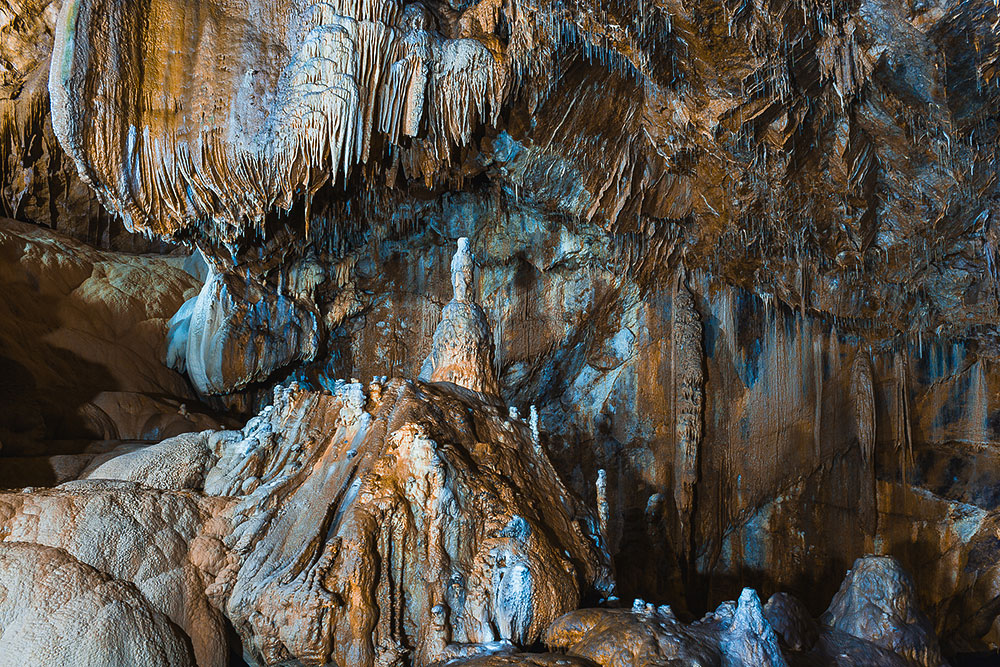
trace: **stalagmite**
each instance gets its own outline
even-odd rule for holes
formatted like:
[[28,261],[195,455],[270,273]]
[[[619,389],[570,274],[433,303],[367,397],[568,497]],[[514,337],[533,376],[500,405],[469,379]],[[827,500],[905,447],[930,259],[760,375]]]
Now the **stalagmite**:
[[539,415],[537,407],[535,404],[531,404],[529,414],[529,424],[532,435],[532,440],[536,447],[536,448],[540,448],[541,444],[539,422]]
[[606,541],[609,535],[608,529],[610,512],[607,494],[607,472],[603,469],[599,469],[595,484],[597,503],[598,517],[601,534]]
[[447,385],[391,380],[385,387],[373,413],[359,383],[339,383],[333,396],[311,394],[293,386],[276,390],[275,401],[238,432],[223,432],[213,436],[218,462],[205,477],[205,491],[216,496],[240,495],[233,510],[233,530],[225,542],[232,554],[210,591],[253,651],[269,663],[295,658],[309,664],[339,663],[369,667],[408,655],[419,666],[492,642],[530,645],[552,619],[571,608],[590,586],[605,590],[611,584],[595,523],[565,490],[548,460],[537,456],[525,425],[511,422],[490,403]]
[[467,238],[460,238],[451,265],[452,300],[443,308],[441,321],[434,334],[433,346],[421,369],[420,379],[431,382],[449,382],[476,391],[497,396],[499,392],[493,361],[494,347],[492,336],[484,311],[475,300],[475,286],[472,256]]
[[900,655],[912,664],[928,667],[939,667],[944,664],[936,638],[928,620],[918,606],[915,589],[910,576],[894,558],[869,556],[857,560],[845,578],[839,590],[821,620],[825,625],[869,641]]

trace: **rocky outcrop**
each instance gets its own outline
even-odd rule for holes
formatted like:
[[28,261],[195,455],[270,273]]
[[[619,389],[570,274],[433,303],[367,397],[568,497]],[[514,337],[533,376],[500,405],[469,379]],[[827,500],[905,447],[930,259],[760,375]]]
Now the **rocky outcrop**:
[[816,622],[810,615],[802,602],[790,594],[783,592],[778,592],[771,596],[763,608],[763,615],[783,646],[796,651],[807,651],[814,646],[818,638],[818,630]]
[[[309,664],[374,665],[408,656],[417,666],[461,656],[533,644],[553,619],[577,606],[582,596],[606,593],[611,585],[608,559],[596,530],[596,521],[562,485],[548,460],[533,444],[530,427],[475,394],[451,384],[436,385],[395,380],[363,391],[358,384],[341,384],[334,395],[279,388],[274,402],[242,430],[183,435],[146,448],[112,452],[93,463],[80,480],[52,489],[0,495],[0,544],[23,543],[61,549],[98,578],[119,580],[136,592],[127,604],[148,607],[172,621],[190,641],[199,665],[227,664],[223,616],[239,631],[246,647],[266,665],[294,659]],[[143,625],[132,638],[153,652],[163,639]],[[49,630],[56,638],[73,629],[76,617],[55,623]],[[19,620],[0,625],[0,638],[17,636]],[[87,648],[94,660],[108,659],[110,647]],[[57,640],[44,633],[32,640],[41,648]],[[15,596],[11,614],[27,613]],[[150,664],[192,664],[182,653],[174,662]],[[98,610],[113,602],[100,597]]]
[[[545,644],[605,667],[642,667],[665,664],[691,664],[742,667],[770,665],[859,666],[900,667],[910,664],[941,665],[937,641],[906,586],[898,583],[909,578],[893,560],[879,556],[858,559],[819,627],[797,599],[784,593],[774,595],[763,608],[755,591],[746,587],[737,602],[726,602],[700,620],[690,624],[680,623],[669,606],[658,607],[636,599],[632,609],[587,609],[575,611],[560,618],[545,632]],[[883,578],[886,586],[874,591]]]
[[419,665],[442,659],[449,644],[533,643],[552,619],[576,606],[582,594],[609,585],[606,557],[600,549],[593,517],[587,515],[562,486],[550,464],[533,446],[526,423],[509,420],[504,410],[460,389],[395,380],[366,395],[359,385],[342,385],[335,396],[280,389],[275,404],[249,423],[243,433],[221,434],[216,445],[220,460],[206,478],[206,492],[223,495],[248,494],[235,506],[232,533],[225,540],[233,555],[211,592],[244,639],[268,664],[292,658],[315,664],[375,665],[408,654]]
[[[62,643],[87,630],[87,619],[97,619],[108,628],[87,640],[79,656],[87,664],[128,664],[130,656],[119,653],[115,632],[127,633],[129,626],[140,632],[118,637],[135,650],[134,657],[152,656],[153,664],[191,665],[191,650],[198,665],[220,667],[227,664],[228,651],[225,621],[206,595],[206,588],[221,565],[218,539],[227,532],[227,501],[150,489],[131,482],[94,480],[69,482],[56,489],[26,489],[19,493],[0,493],[0,548],[21,543],[34,544],[23,567],[41,566],[33,576],[15,569],[15,583],[25,594],[6,597],[11,610],[0,630],[0,638],[6,641],[9,631],[13,642],[20,613],[54,611],[63,596],[80,596],[79,607],[51,616],[51,623],[31,628],[35,638],[19,647],[18,658],[29,664],[44,659],[43,647],[52,647],[51,658],[63,664],[74,664],[75,645]],[[76,580],[67,590],[60,587],[60,568],[48,569],[61,561]],[[185,650],[172,656],[168,650],[177,637]],[[170,620],[165,633],[161,616]],[[127,625],[116,629],[116,617]],[[85,619],[77,615],[85,610],[89,612]]]
[[562,654],[521,654],[479,656],[465,659],[461,658],[441,663],[441,667],[593,667],[594,663],[586,659],[566,656]]
[[[750,593],[696,625],[617,618],[639,644],[700,647],[720,661],[778,662],[848,664],[934,662],[936,650],[913,639],[914,628],[934,628],[952,650],[980,649],[1000,643],[996,442],[1000,442],[997,181],[1000,27],[991,0],[754,2],[738,0],[541,0],[190,2],[186,0],[0,1],[0,213],[120,250],[168,250],[159,237],[198,248],[211,270],[184,272],[182,255],[147,257],[101,252],[13,222],[0,231],[0,445],[0,483],[16,487],[85,478],[57,490],[9,494],[12,501],[70,505],[51,531],[101,538],[76,524],[77,503],[93,503],[115,524],[123,515],[115,496],[153,514],[149,526],[125,531],[157,544],[169,523],[146,498],[195,506],[200,518],[180,517],[184,545],[164,560],[199,584],[182,595],[230,615],[255,660],[507,660],[591,588],[610,593],[606,556],[612,556],[621,594],[670,601],[683,618],[756,586],[764,596],[787,587],[815,612],[828,601],[846,567],[864,553],[892,554],[911,572],[932,624],[915,623],[847,583],[832,626],[815,628],[790,597],[762,607]],[[245,419],[291,381],[301,383],[241,433],[225,432],[201,401]],[[70,556],[122,583],[139,576],[58,538]],[[188,634],[196,624],[152,593],[148,605]],[[203,638],[191,642],[198,660],[219,660]],[[875,576],[912,608],[892,572]],[[418,377],[368,385],[334,378]],[[597,508],[597,521],[577,504],[568,488]],[[431,564],[418,579],[413,553]],[[116,235],[119,223],[142,235]]]
[[679,622],[669,607],[659,607],[636,600],[632,610],[581,610],[562,617],[546,631],[545,644],[586,658],[604,667],[635,667],[668,663],[718,665],[725,667],[744,667],[757,666],[784,667],[786,663],[774,633],[763,616],[760,600],[753,589],[744,589],[737,603],[728,602],[702,620],[689,625]]
[[143,664],[152,667],[185,667],[194,663],[187,638],[166,616],[152,607],[133,585],[112,578],[74,558],[61,549],[17,542],[0,542],[0,592],[0,666],[36,664],[94,667]]
[[909,574],[902,569],[898,561],[890,557],[866,557],[855,562],[822,619],[823,623],[832,628],[869,641],[898,654],[912,663],[926,667],[938,667],[944,664],[933,628],[917,603],[917,593]]
[[203,487],[206,474],[214,461],[213,453],[209,446],[210,430],[198,433],[187,433],[167,439],[154,445],[123,445],[105,454],[99,455],[80,473],[79,479],[107,479],[138,482],[145,486],[164,490],[199,489]]

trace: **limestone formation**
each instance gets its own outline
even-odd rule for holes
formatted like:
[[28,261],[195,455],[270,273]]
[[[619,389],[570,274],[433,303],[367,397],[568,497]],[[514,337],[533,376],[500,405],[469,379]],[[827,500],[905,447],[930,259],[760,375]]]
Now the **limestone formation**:
[[[36,633],[14,655],[44,662],[46,655],[59,664],[76,664],[78,655],[83,664],[135,664],[129,655],[120,653],[115,637],[124,642],[139,663],[148,655],[153,664],[192,665],[192,654],[198,665],[219,666],[227,664],[227,646],[224,616],[210,603],[205,588],[222,565],[223,551],[214,547],[227,530],[227,502],[208,497],[150,489],[131,482],[88,480],[69,482],[57,488],[0,494],[0,546],[24,544],[35,546],[16,555],[13,586],[5,604],[10,605],[0,628],[0,641],[13,641],[22,632]],[[53,616],[50,624],[21,627],[34,614],[49,615],[59,608],[61,599],[76,599],[75,606]],[[72,637],[82,634],[91,637],[77,655]],[[99,620],[100,633],[88,635],[88,621]],[[70,578],[66,588],[59,586],[62,575]],[[49,579],[32,580],[43,572]],[[22,568],[37,568],[33,576]]]
[[[106,0],[66,0],[56,26],[49,86],[54,108],[53,127],[64,149],[74,160],[83,180],[96,189],[105,204],[126,220],[127,226],[171,235],[196,219],[211,219],[221,235],[234,239],[249,219],[262,225],[265,214],[275,206],[289,208],[296,193],[317,190],[325,181],[345,178],[372,153],[372,145],[398,146],[428,126],[429,153],[444,153],[456,144],[468,143],[477,124],[495,118],[507,93],[511,64],[492,35],[501,19],[499,9],[475,13],[478,20],[449,39],[430,29],[428,11],[421,5],[387,1],[343,3],[289,1],[259,6],[247,21],[243,5],[227,1],[210,14],[182,0],[161,0],[147,7]],[[147,23],[147,16],[172,16],[165,32],[156,32]],[[216,40],[198,37],[208,26],[217,26]],[[142,71],[132,70],[125,62],[146,62]],[[105,41],[108,31],[122,36],[121,40]]]
[[166,356],[167,365],[187,374],[198,391],[204,394],[230,393],[252,382],[265,380],[276,370],[296,361],[313,359],[319,347],[319,316],[312,304],[292,296],[270,293],[259,283],[249,278],[220,274],[212,271],[198,295],[185,303],[170,320]]
[[[0,437],[6,454],[20,456],[71,453],[58,450],[57,442],[73,439],[123,439],[155,441],[187,431],[219,427],[219,420],[207,414],[181,376],[162,365],[167,322],[185,300],[195,294],[200,285],[174,258],[125,255],[100,251],[38,227],[0,219],[0,285],[5,296],[0,302],[0,391],[4,408],[0,413]],[[192,408],[185,416],[177,412],[183,402]]]
[[[769,665],[801,665],[847,667],[865,665],[892,667],[941,664],[934,635],[920,622],[923,616],[905,587],[890,584],[876,592],[878,609],[896,609],[910,620],[875,614],[857,599],[859,586],[876,586],[880,576],[899,582],[909,577],[887,558],[869,557],[856,562],[819,627],[799,601],[786,593],[775,594],[763,608],[756,592],[746,587],[737,602],[724,602],[714,612],[690,624],[679,622],[670,607],[652,605],[636,599],[632,609],[585,609],[572,612],[557,620],[545,633],[546,645],[589,660],[603,667],[643,667],[666,664],[691,664],[742,667]],[[846,590],[854,591],[855,606],[848,610]],[[879,572],[861,585],[862,572]]]
[[913,664],[929,667],[944,665],[932,626],[921,610],[916,598],[917,594],[910,575],[904,571],[896,560],[890,557],[866,557],[855,562],[822,619],[825,625],[853,636],[865,639],[898,654]]
[[421,369],[420,379],[430,382],[448,382],[479,392],[498,395],[499,391],[494,368],[494,346],[491,329],[485,313],[474,297],[474,271],[468,238],[459,238],[458,248],[451,262],[451,281],[453,289],[453,299],[443,308],[441,321],[435,332],[431,350]]
[[450,645],[490,644],[532,645],[552,619],[576,606],[582,594],[609,586],[607,563],[596,536],[596,523],[562,486],[550,463],[533,449],[526,425],[508,420],[505,411],[460,387],[392,380],[371,407],[359,384],[342,384],[334,396],[279,388],[274,403],[239,432],[223,432],[214,438],[219,461],[206,475],[206,493],[243,496],[234,508],[232,532],[224,541],[233,555],[210,591],[246,642],[268,664],[293,658],[313,664],[377,665],[408,655],[419,665],[442,659]]
[[870,362],[864,352],[859,351],[852,366],[851,389],[855,404],[859,446],[865,461],[869,462],[873,459],[876,439],[875,407],[872,371]]
[[669,607],[659,607],[636,600],[631,610],[582,610],[568,614],[552,625],[546,633],[546,644],[586,658],[604,667],[636,667],[667,663],[717,665],[728,667],[770,666],[783,667],[787,664],[778,646],[777,638],[762,614],[761,603],[755,591],[745,588],[737,604],[726,603],[706,618],[689,625],[679,622]]
[[2,542],[0,546],[0,589],[4,594],[0,599],[0,665],[11,666],[28,664],[100,666],[143,664],[153,667],[184,667],[194,664],[186,636],[163,614],[154,609],[131,584],[116,580],[81,562],[60,549],[17,542]]
[[481,656],[465,659],[456,659],[442,663],[440,667],[593,667],[594,663],[585,659],[556,653],[544,654],[525,654],[508,654]]
[[112,479],[137,482],[145,486],[164,490],[201,489],[207,472],[213,461],[213,453],[208,445],[210,430],[199,433],[188,433],[173,437],[156,444],[147,446],[123,445],[105,454],[97,456],[79,475],[79,479]]
[[968,655],[1000,661],[1000,28],[997,0],[147,0],[0,0],[0,663],[386,667],[460,665],[962,665]]
[[[170,618],[191,641],[199,665],[225,664],[226,650],[220,611],[233,623],[250,651],[266,664],[295,659],[307,664],[373,665],[408,655],[423,666],[479,645],[531,646],[553,619],[576,606],[582,594],[606,592],[610,584],[608,562],[596,532],[596,521],[561,484],[550,463],[533,448],[526,424],[509,421],[499,408],[464,390],[393,380],[372,406],[358,384],[344,384],[334,396],[291,388],[276,390],[275,401],[242,429],[176,437],[143,449],[113,452],[82,474],[85,479],[54,490],[0,495],[0,535],[5,542],[52,546],[94,569],[94,577],[111,576],[137,588],[130,604],[145,604]],[[62,621],[33,641],[44,647],[72,628]],[[134,631],[153,650],[163,639],[144,627]],[[0,639],[16,631],[21,620],[0,625]],[[161,664],[192,664],[182,654]],[[59,660],[67,660],[66,646],[55,644]],[[15,596],[10,614],[25,613]],[[96,653],[92,665],[109,653]]]
[[681,548],[685,558],[690,558],[694,537],[692,532],[695,504],[695,493],[699,472],[699,453],[702,437],[703,386],[704,382],[702,332],[700,321],[693,298],[684,282],[683,272],[675,285],[671,310],[671,350],[672,360],[671,367],[674,374],[673,405],[675,430],[674,477],[674,501],[679,514]]
[[814,646],[818,638],[818,628],[815,620],[811,618],[807,610],[801,601],[786,592],[778,592],[770,597],[763,609],[763,615],[783,646],[796,651],[808,651]]

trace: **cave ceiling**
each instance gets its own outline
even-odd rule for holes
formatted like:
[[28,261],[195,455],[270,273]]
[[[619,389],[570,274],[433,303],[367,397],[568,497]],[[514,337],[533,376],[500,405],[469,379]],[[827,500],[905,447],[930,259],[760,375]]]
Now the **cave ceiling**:
[[[125,2],[82,0],[61,8],[37,2],[18,18],[54,44],[49,80],[54,135],[105,207],[132,229],[199,244],[218,264],[266,274],[284,257],[318,252],[340,256],[372,232],[385,236],[420,228],[421,211],[439,209],[457,192],[470,193],[481,210],[515,210],[597,232],[605,247],[590,260],[626,266],[644,281],[666,282],[680,264],[804,310],[821,314],[875,341],[927,333],[973,338],[994,349],[998,236],[997,133],[999,28],[995,2],[784,1],[399,3],[395,2]],[[45,48],[8,58],[4,94],[15,103],[26,79],[44,77]]]

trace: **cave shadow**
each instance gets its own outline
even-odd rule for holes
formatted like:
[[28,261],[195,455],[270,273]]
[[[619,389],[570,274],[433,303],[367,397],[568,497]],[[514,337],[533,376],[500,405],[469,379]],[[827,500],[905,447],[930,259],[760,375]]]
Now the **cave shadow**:
[[[65,305],[61,298],[33,293],[31,281],[26,284],[6,284],[4,311],[13,315],[8,326],[0,331],[0,460],[18,458],[18,464],[4,464],[4,484],[16,486],[39,486],[56,480],[56,473],[45,457],[83,454],[94,441],[119,441],[119,427],[115,420],[92,402],[103,392],[132,392],[119,381],[107,366],[83,357],[75,351],[50,343],[46,338],[47,334],[72,326],[60,314]],[[177,374],[188,388],[188,395],[172,395],[159,392],[133,392],[153,400],[164,399],[186,404],[224,423],[228,412],[199,400],[185,375]],[[87,335],[84,331],[77,343],[84,348]],[[164,360],[156,360],[166,369]]]

